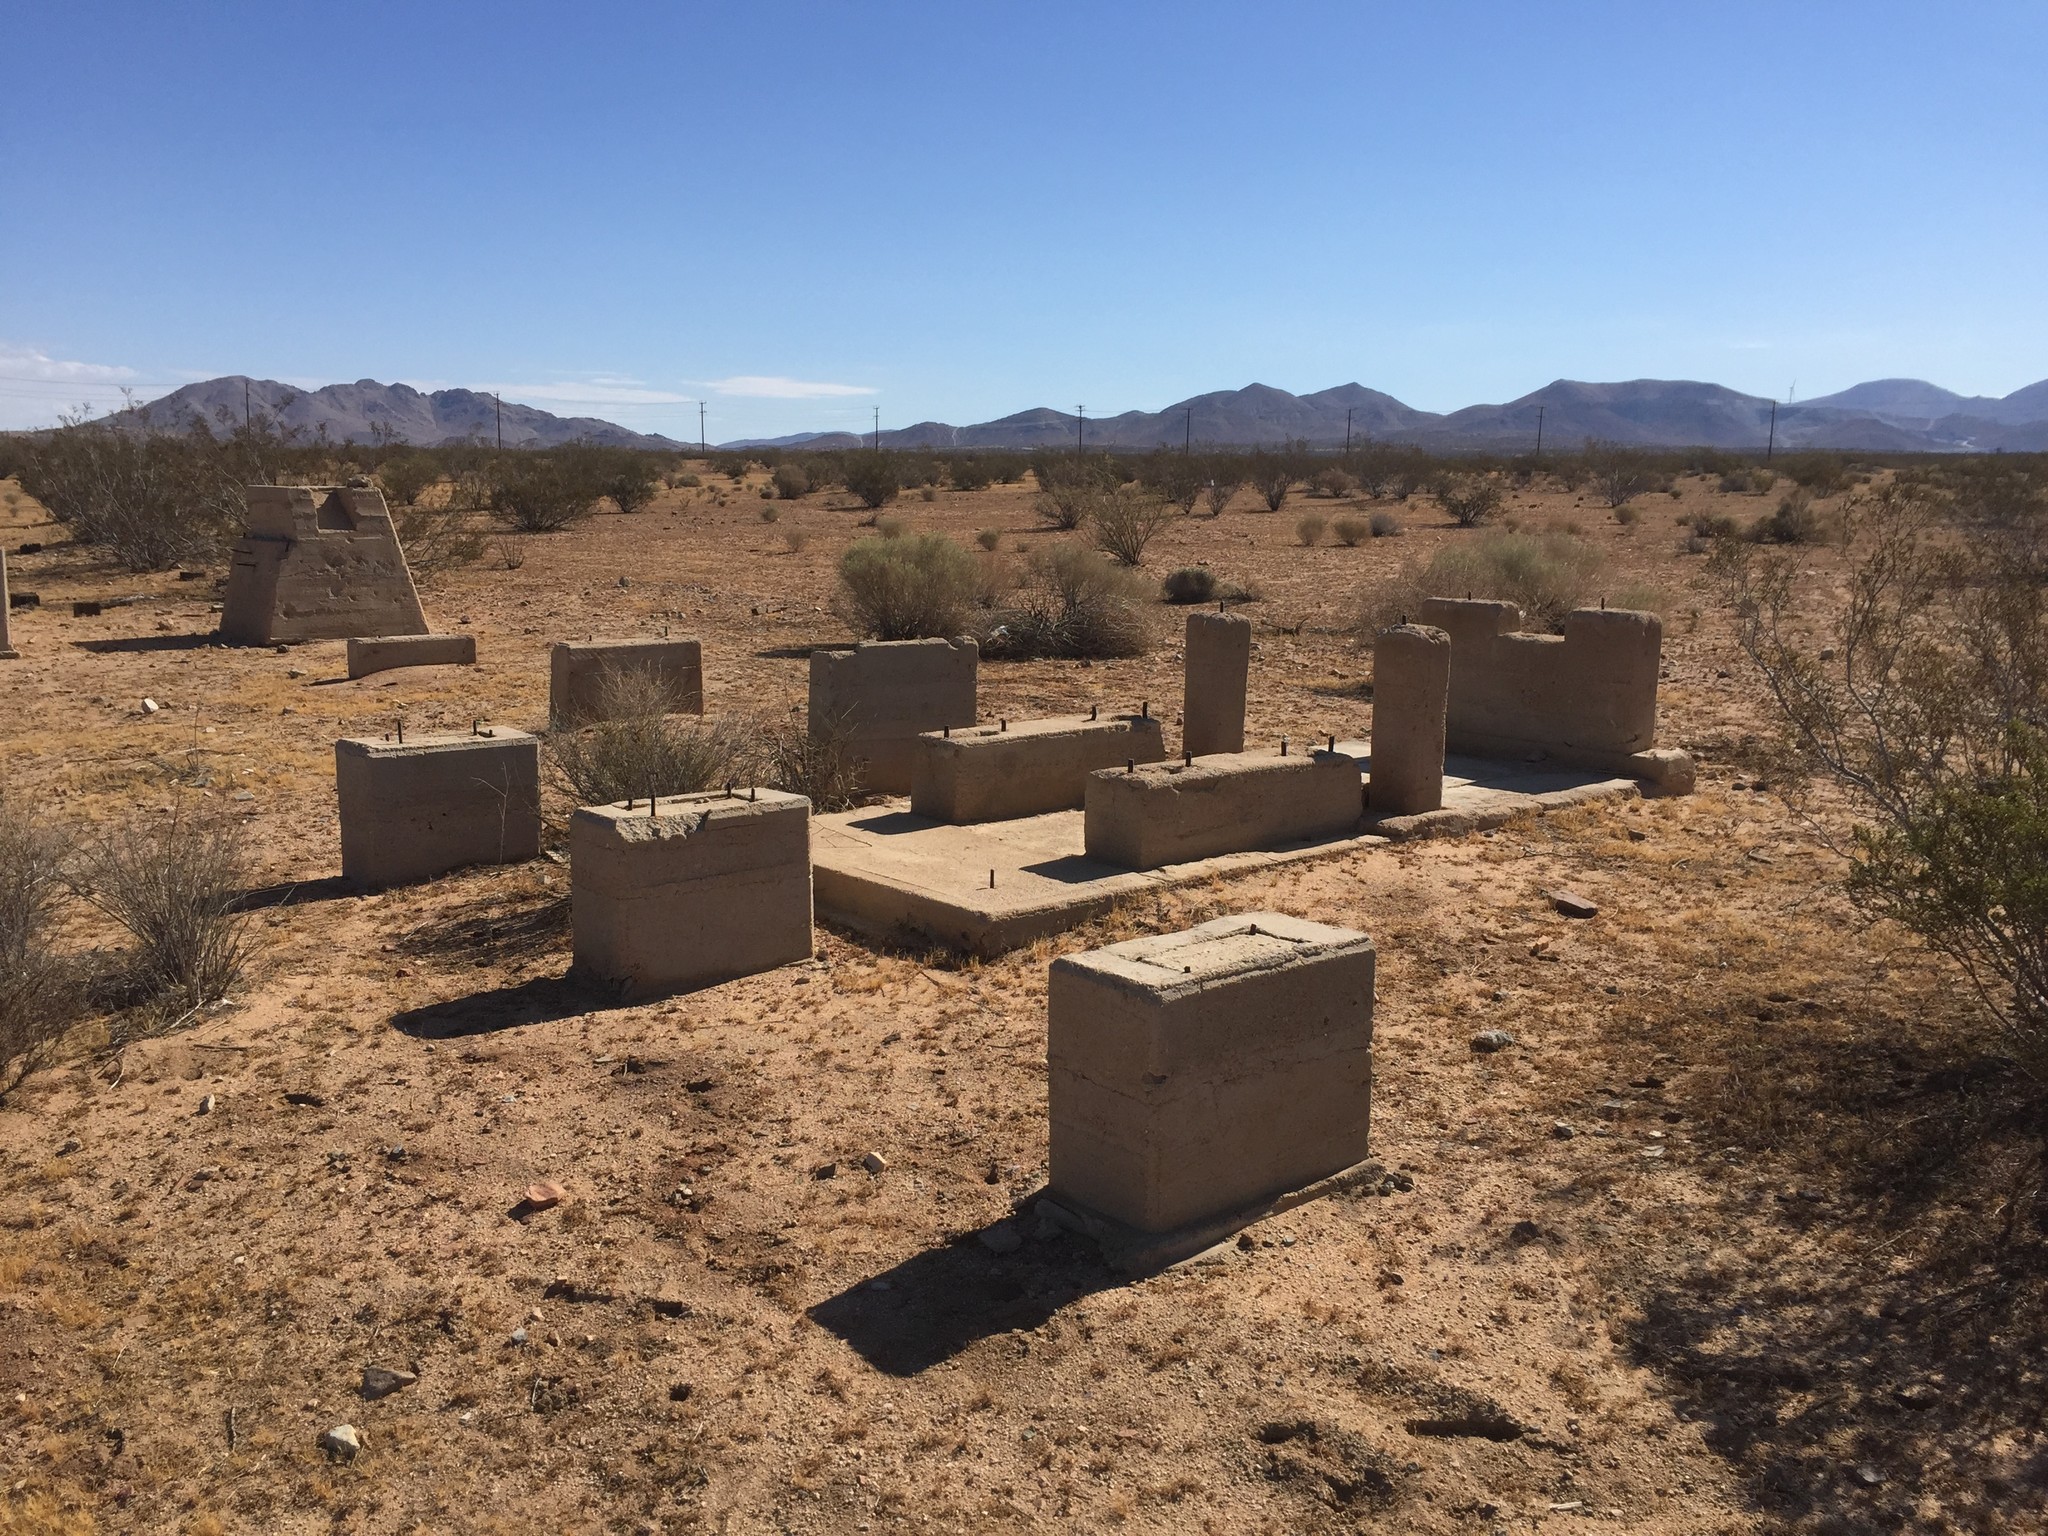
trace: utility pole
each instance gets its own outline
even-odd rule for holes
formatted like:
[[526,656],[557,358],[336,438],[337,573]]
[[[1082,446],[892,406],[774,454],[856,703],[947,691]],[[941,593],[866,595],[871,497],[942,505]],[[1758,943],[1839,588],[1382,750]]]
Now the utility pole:
[[1545,407],[1539,404],[1535,454],[1539,459],[1541,455]]
[[503,444],[502,435],[502,396],[494,391],[494,400],[496,407],[496,445],[498,450],[502,451]]
[[1192,407],[1186,407],[1184,421],[1184,457],[1191,455],[1191,427]]
[[701,400],[695,403],[699,404],[700,422],[700,455],[708,454],[708,441],[706,432],[705,421],[706,402]]
[[1085,406],[1077,403],[1077,459],[1083,455],[1083,427]]
[[878,455],[879,451],[879,406],[873,407],[874,416],[873,449]]
[[245,432],[249,430],[251,419],[250,396],[250,382],[245,376],[244,387],[244,404]]
[[1775,431],[1775,419],[1777,411],[1777,402],[1773,399],[1771,406],[1770,425],[1766,456],[1767,462],[1771,459],[1774,451]]
[[1351,450],[1352,424],[1354,408],[1347,406],[1347,415],[1344,452],[1347,458]]

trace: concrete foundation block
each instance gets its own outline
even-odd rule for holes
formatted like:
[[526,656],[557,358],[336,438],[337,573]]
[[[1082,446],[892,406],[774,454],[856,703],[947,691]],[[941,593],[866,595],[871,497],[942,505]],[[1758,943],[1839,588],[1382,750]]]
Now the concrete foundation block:
[[9,590],[4,549],[0,551],[0,659],[19,659],[19,653],[11,644],[11,598]]
[[850,752],[864,763],[863,787],[888,795],[910,793],[913,784],[917,737],[926,732],[971,727],[976,723],[979,650],[975,640],[963,638],[863,643],[850,650],[812,652],[810,659],[808,718],[813,736],[831,730],[844,733]]
[[570,829],[574,963],[577,969],[618,988],[629,1000],[699,988],[809,958],[812,953],[812,897],[808,799],[778,791],[760,789],[663,797],[653,804],[586,806],[573,813]]
[[220,622],[220,636],[229,643],[260,644],[365,636],[425,635],[429,628],[383,496],[369,488],[256,486],[248,487],[246,535],[234,546]]
[[486,734],[419,735],[402,741],[365,738],[341,738],[335,746],[343,876],[355,884],[374,888],[426,880],[469,865],[519,862],[539,856],[541,835],[537,738],[514,729],[485,727]]
[[1222,613],[1191,612],[1186,619],[1185,642],[1183,724],[1183,751],[1198,757],[1243,752],[1251,631],[1248,619]]
[[1376,814],[1408,816],[1442,808],[1447,715],[1452,662],[1452,640],[1443,630],[1403,623],[1377,635],[1374,650],[1373,721],[1368,804]]
[[477,659],[474,635],[450,634],[370,637],[349,637],[347,644],[348,676],[353,679],[392,669],[434,665],[473,665]]
[[1161,1232],[1223,1216],[1348,1168],[1366,1158],[1369,1131],[1375,951],[1365,934],[1269,913],[1249,913],[1061,958],[1051,964],[1048,1024],[1050,1187],[1052,1196],[1144,1232]]
[[1152,763],[1165,757],[1160,722],[1148,716],[1124,715],[1095,719],[1073,717],[1012,721],[920,736],[914,740],[911,809],[915,815],[957,824],[1002,820],[1083,806],[1090,772],[1131,762]]
[[1133,869],[1150,869],[1235,852],[1276,848],[1284,844],[1356,833],[1364,810],[1363,784],[1357,759],[1343,753],[1319,751],[1285,756],[1269,751],[1196,757],[1191,764],[1175,761],[1091,774],[1086,791],[1084,843],[1088,857]]
[[609,678],[635,672],[649,674],[664,689],[670,714],[700,714],[704,712],[701,645],[696,638],[638,638],[627,640],[555,643],[550,658],[550,720],[568,726],[585,724],[605,716],[604,696]]

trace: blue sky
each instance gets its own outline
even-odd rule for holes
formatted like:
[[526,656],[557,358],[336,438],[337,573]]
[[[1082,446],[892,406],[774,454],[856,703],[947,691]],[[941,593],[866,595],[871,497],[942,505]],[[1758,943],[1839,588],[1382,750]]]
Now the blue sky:
[[713,439],[921,419],[982,420],[1039,404],[1104,414],[1256,381],[1302,392],[1356,379],[1430,410],[1512,398],[1556,378],[1702,377],[1762,395],[1813,397],[1873,376],[1916,375],[1967,393],[2002,394],[2048,374],[2048,5],[2016,4],[816,4],[51,4],[0,0],[10,82],[0,94],[0,427],[44,424],[61,407],[233,372],[314,384],[362,377],[503,390],[507,397],[692,438],[701,397]]

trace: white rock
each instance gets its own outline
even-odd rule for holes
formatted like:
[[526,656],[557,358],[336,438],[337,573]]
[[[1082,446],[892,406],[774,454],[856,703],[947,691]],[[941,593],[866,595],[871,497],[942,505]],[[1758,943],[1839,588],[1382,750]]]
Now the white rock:
[[360,1451],[362,1443],[357,1430],[353,1425],[344,1423],[333,1427],[323,1433],[319,1440],[320,1448],[341,1459],[352,1459]]

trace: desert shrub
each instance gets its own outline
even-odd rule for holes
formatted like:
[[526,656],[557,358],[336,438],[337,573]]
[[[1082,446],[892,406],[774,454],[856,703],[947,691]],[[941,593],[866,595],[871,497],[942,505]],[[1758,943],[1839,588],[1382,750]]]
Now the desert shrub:
[[1378,538],[1399,536],[1404,531],[1403,526],[1395,515],[1387,511],[1382,510],[1371,513],[1369,520],[1371,537]]
[[37,819],[32,805],[0,784],[0,1094],[44,1061],[70,1021],[74,973],[53,948],[64,883],[64,844]]
[[809,719],[800,707],[775,724],[757,728],[762,761],[761,778],[770,787],[809,798],[815,813],[823,814],[847,809],[856,804],[862,794],[863,764],[854,751],[852,727],[849,718]]
[[75,876],[76,892],[125,929],[133,941],[123,980],[129,994],[142,1002],[169,1004],[187,1014],[224,996],[239,978],[247,961],[246,918],[240,906],[249,873],[245,826],[219,811],[183,798],[162,818],[129,819],[86,842]]
[[486,547],[485,531],[475,526],[470,511],[456,507],[423,505],[416,501],[392,510],[393,526],[409,566],[415,576],[429,580],[446,570],[481,559]]
[[1354,476],[1342,468],[1331,467],[1317,473],[1312,483],[1314,491],[1319,495],[1328,498],[1340,498],[1354,494],[1358,488],[1358,483]]
[[1461,527],[1474,527],[1486,521],[1500,508],[1504,493],[1499,482],[1484,474],[1445,474],[1434,484],[1433,495],[1449,516]]
[[642,453],[623,448],[598,448],[592,450],[602,467],[602,493],[611,499],[621,512],[629,514],[640,511],[652,501],[660,482],[653,467],[653,461]]
[[1124,566],[1135,567],[1142,564],[1145,547],[1171,519],[1172,507],[1146,488],[1137,485],[1120,485],[1096,493],[1088,499],[1088,522],[1097,547]]
[[909,524],[902,518],[891,516],[875,518],[873,525],[881,538],[890,540],[899,539],[908,531]]
[[878,509],[896,498],[901,488],[898,467],[890,455],[881,452],[856,453],[849,458],[844,471],[844,482],[848,491],[870,509]]
[[1200,462],[1183,453],[1161,450],[1149,456],[1139,468],[1139,481],[1164,501],[1178,507],[1183,514],[1190,514],[1202,493],[1207,477]]
[[980,578],[975,560],[963,547],[938,534],[925,534],[891,539],[860,540],[843,553],[839,565],[840,599],[845,616],[871,638],[885,640],[951,637],[965,629]]
[[1477,540],[1444,546],[1425,565],[1410,563],[1393,582],[1373,591],[1362,606],[1361,619],[1365,633],[1373,634],[1420,608],[1422,600],[1433,597],[1488,599],[1513,602],[1521,608],[1527,628],[1556,630],[1567,613],[1583,604],[1605,562],[1597,548],[1573,536],[1561,534],[1532,535],[1497,529],[1484,532]]
[[1328,525],[1326,519],[1319,514],[1306,514],[1297,521],[1296,532],[1298,540],[1303,547],[1312,547],[1319,543]]
[[786,500],[797,500],[809,493],[812,488],[810,477],[802,465],[793,461],[784,461],[776,466],[771,478],[775,494]]
[[421,494],[440,480],[442,471],[439,461],[430,453],[409,449],[385,459],[376,466],[376,478],[389,506],[394,510],[415,504]]
[[1219,477],[1209,481],[1203,492],[1204,501],[1212,517],[1220,516],[1242,487],[1243,483],[1240,479]]
[[1197,604],[1214,600],[1216,583],[1213,573],[1207,567],[1181,567],[1169,573],[1162,582],[1162,594],[1165,601],[1175,604]]
[[1852,476],[1848,462],[1839,454],[1821,451],[1808,451],[1780,456],[1776,462],[1777,472],[1817,497],[1825,497],[1835,495],[1850,488]]
[[792,554],[801,553],[807,545],[809,540],[808,532],[802,528],[791,527],[783,531],[783,541],[788,552]]
[[1893,484],[1852,499],[1845,513],[1850,566],[1847,598],[1827,637],[1815,637],[1795,554],[1754,552],[1730,540],[1717,547],[1719,570],[1737,619],[1738,641],[1760,673],[1789,739],[1808,769],[1846,790],[1862,814],[1850,837],[1837,845],[1850,859],[1848,891],[1868,912],[1895,920],[1958,963],[2025,1070],[2037,1077],[2048,1071],[2048,766],[2048,603],[2025,534],[1955,540],[1942,523],[1942,502],[1922,487]]
[[1254,475],[1254,485],[1270,512],[1277,513],[1284,503],[1293,482],[1293,475],[1289,468],[1279,465],[1261,467]]
[[1032,464],[1041,491],[1034,503],[1035,514],[1049,527],[1062,531],[1079,528],[1087,519],[1099,497],[1121,483],[1119,474],[1101,457],[1050,457],[1037,460]]
[[613,468],[604,454],[577,444],[546,450],[514,450],[491,465],[489,499],[491,510],[511,528],[525,533],[558,532],[587,519],[596,509],[597,503],[613,489]]
[[937,500],[937,488],[929,483],[920,488],[920,499],[928,504]]
[[1130,569],[1112,563],[1079,543],[1062,542],[1035,554],[1028,563],[1018,605],[1000,613],[982,637],[983,653],[997,659],[1128,657],[1142,654],[1150,642],[1143,609],[1145,590]]
[[1355,547],[1371,536],[1371,524],[1367,519],[1353,516],[1341,516],[1334,520],[1332,527],[1339,542],[1346,547]]
[[578,805],[612,804],[631,799],[692,793],[752,780],[760,763],[759,742],[755,730],[745,721],[667,713],[670,701],[658,678],[632,669],[623,669],[599,680],[600,719],[574,729],[552,728],[546,739],[549,762],[556,785]]
[[21,485],[82,543],[97,546],[129,570],[150,570],[216,555],[240,530],[246,505],[244,485],[273,482],[245,455],[236,454],[199,424],[184,433],[135,432],[74,422],[30,442],[20,469]]
[[774,524],[779,520],[780,512],[776,506],[769,504],[762,507],[759,512],[760,520],[768,524]]
[[671,488],[680,489],[696,489],[702,485],[701,477],[693,472],[683,472],[671,476],[669,481]]
[[1616,522],[1625,527],[1633,526],[1641,522],[1642,514],[1640,509],[1632,505],[1624,504],[1613,509],[1613,515]]
[[1620,508],[1638,496],[1654,488],[1656,477],[1648,461],[1641,454],[1612,445],[1589,444],[1585,456],[1587,475],[1595,493],[1611,508]]
[[948,477],[955,491],[974,492],[986,489],[992,481],[992,470],[986,462],[976,457],[967,456],[954,458],[950,463]]
[[1813,495],[1803,487],[1795,486],[1794,490],[1781,498],[1775,510],[1768,516],[1757,520],[1751,527],[1748,535],[1753,542],[1795,545],[1812,543],[1820,537],[1820,519],[1813,506]]
[[999,548],[1001,540],[1001,532],[996,529],[982,529],[977,532],[975,538],[976,544],[985,551],[993,553]]

